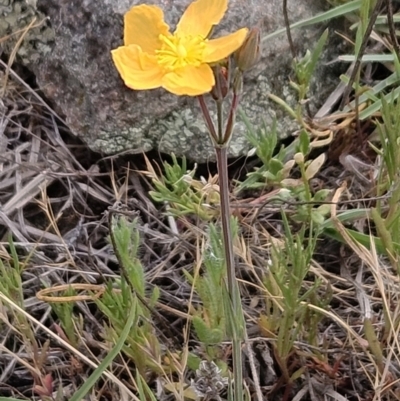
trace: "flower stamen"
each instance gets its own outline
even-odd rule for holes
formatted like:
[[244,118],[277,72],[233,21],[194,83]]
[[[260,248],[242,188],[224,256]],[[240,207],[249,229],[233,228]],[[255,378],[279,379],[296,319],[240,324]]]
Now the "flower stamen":
[[170,71],[190,65],[193,66],[199,66],[202,62],[203,56],[203,52],[206,46],[205,39],[200,36],[182,35],[170,35],[166,36],[161,34],[160,39],[162,43],[162,48],[156,52],[158,63]]

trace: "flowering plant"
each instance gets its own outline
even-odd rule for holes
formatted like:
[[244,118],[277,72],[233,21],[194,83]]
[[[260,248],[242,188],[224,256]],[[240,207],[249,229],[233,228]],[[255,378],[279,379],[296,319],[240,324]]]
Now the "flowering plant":
[[[170,27],[165,23],[162,10],[156,6],[144,5],[135,6],[125,15],[124,38],[124,45],[112,51],[112,58],[122,78],[127,86],[136,90],[152,89],[161,87],[176,95],[197,96],[211,138],[214,145],[217,159],[220,194],[220,207],[226,271],[226,279],[220,284],[224,294],[224,311],[227,323],[226,332],[232,340],[234,380],[234,401],[243,401],[241,345],[246,336],[244,319],[239,290],[236,279],[230,216],[228,167],[227,160],[228,148],[233,129],[243,83],[243,72],[252,67],[258,59],[260,39],[259,29],[253,28],[248,35],[248,28],[242,28],[231,34],[215,39],[209,38],[213,26],[219,23],[227,9],[228,0],[196,0],[188,6],[177,25],[174,33],[170,33]],[[217,129],[215,126],[204,98],[205,93],[210,93],[215,102],[217,110]],[[233,92],[228,115],[225,123],[222,102]],[[228,58],[235,52],[234,62]],[[232,382],[228,387],[232,390]]]
[[218,24],[224,15],[227,9],[228,0],[197,0],[190,4],[182,16],[174,32],[170,34],[170,28],[164,21],[163,11],[157,6],[143,4],[131,8],[124,17],[124,45],[112,51],[112,57],[117,69],[125,83],[130,89],[141,90],[151,89],[162,87],[174,94],[195,96],[210,92],[215,83],[215,79],[210,64],[223,60],[239,48],[245,40],[247,33],[247,28],[243,28],[231,34],[215,39],[208,39],[214,25]]

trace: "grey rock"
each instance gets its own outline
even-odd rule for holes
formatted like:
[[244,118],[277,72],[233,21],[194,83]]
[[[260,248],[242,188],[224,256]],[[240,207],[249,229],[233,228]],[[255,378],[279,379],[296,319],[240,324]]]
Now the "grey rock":
[[11,55],[15,50],[19,61],[26,65],[32,65],[39,62],[51,52],[55,42],[55,32],[50,26],[49,19],[44,14],[37,10],[35,0],[0,0],[0,47],[6,54]]
[[[131,6],[144,2],[139,0],[37,0],[37,10],[33,1],[26,2],[14,0],[0,0],[0,11],[10,19],[16,4],[23,4],[35,14],[48,16],[52,30],[46,25],[21,47],[23,61],[35,73],[41,89],[58,112],[63,115],[70,129],[87,143],[93,150],[111,154],[128,151],[134,153],[144,152],[154,149],[164,153],[174,153],[198,162],[214,159],[214,154],[196,99],[174,96],[161,89],[149,91],[133,91],[124,86],[111,60],[110,50],[122,45],[123,15]],[[279,107],[269,100],[268,93],[272,93],[293,104],[297,100],[289,85],[292,59],[286,36],[283,34],[263,44],[261,61],[247,74],[241,106],[251,121],[257,128],[264,119],[268,127],[276,119],[278,123],[278,132],[283,137],[290,135],[298,127]],[[228,12],[215,33],[216,37],[242,27],[260,26],[264,35],[283,27],[282,0],[230,0]],[[292,22],[307,18],[323,10],[325,0],[288,0],[289,16]],[[319,26],[292,31],[296,50],[301,54],[316,43],[324,27]],[[147,0],[146,4],[157,4],[163,8],[167,22],[174,26],[190,0]],[[245,137],[246,128],[242,122],[237,121],[230,149],[230,156],[238,156],[246,154],[250,146]],[[322,72],[323,78],[317,78],[317,92],[328,88],[326,75]],[[322,101],[321,96],[316,96],[312,103],[315,107]],[[211,101],[209,109],[214,110]],[[1,6],[5,2],[10,5]]]

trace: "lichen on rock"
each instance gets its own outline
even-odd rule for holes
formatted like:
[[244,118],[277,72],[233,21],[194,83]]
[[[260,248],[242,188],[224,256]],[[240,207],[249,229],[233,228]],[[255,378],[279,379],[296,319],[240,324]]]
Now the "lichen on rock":
[[47,56],[51,51],[55,41],[55,33],[51,26],[49,19],[41,12],[36,7],[36,2],[32,0],[0,0],[0,38],[2,38],[1,44],[5,53],[11,55],[15,48],[17,48],[17,60],[27,66],[39,63],[42,58]]

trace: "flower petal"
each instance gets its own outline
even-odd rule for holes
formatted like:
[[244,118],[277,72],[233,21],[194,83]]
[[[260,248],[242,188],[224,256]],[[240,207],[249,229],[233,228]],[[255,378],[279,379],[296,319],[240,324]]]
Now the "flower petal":
[[176,29],[176,33],[179,33],[187,35],[199,35],[206,39],[211,30],[212,26],[218,24],[226,12],[228,4],[228,0],[196,0],[188,6],[181,18]]
[[215,83],[214,76],[210,66],[207,64],[203,64],[197,67],[188,65],[165,75],[162,81],[162,87],[163,87],[170,92],[177,95],[183,95],[196,96],[210,92]]
[[124,43],[126,47],[132,44],[140,46],[144,52],[154,55],[156,50],[161,48],[161,42],[159,38],[160,34],[167,35],[169,32],[169,26],[164,21],[164,16],[163,12],[159,7],[150,5],[140,5],[131,8],[124,16]]
[[164,72],[157,63],[156,56],[151,56],[146,53],[143,53],[140,47],[136,45],[131,45],[129,46],[123,46],[111,51],[112,57],[117,69],[126,85],[127,86],[132,89],[139,90],[153,89],[161,86]]
[[203,62],[210,63],[219,61],[227,57],[239,48],[243,43],[247,35],[248,30],[247,28],[243,28],[233,33],[223,37],[206,41],[206,47],[203,54]]

